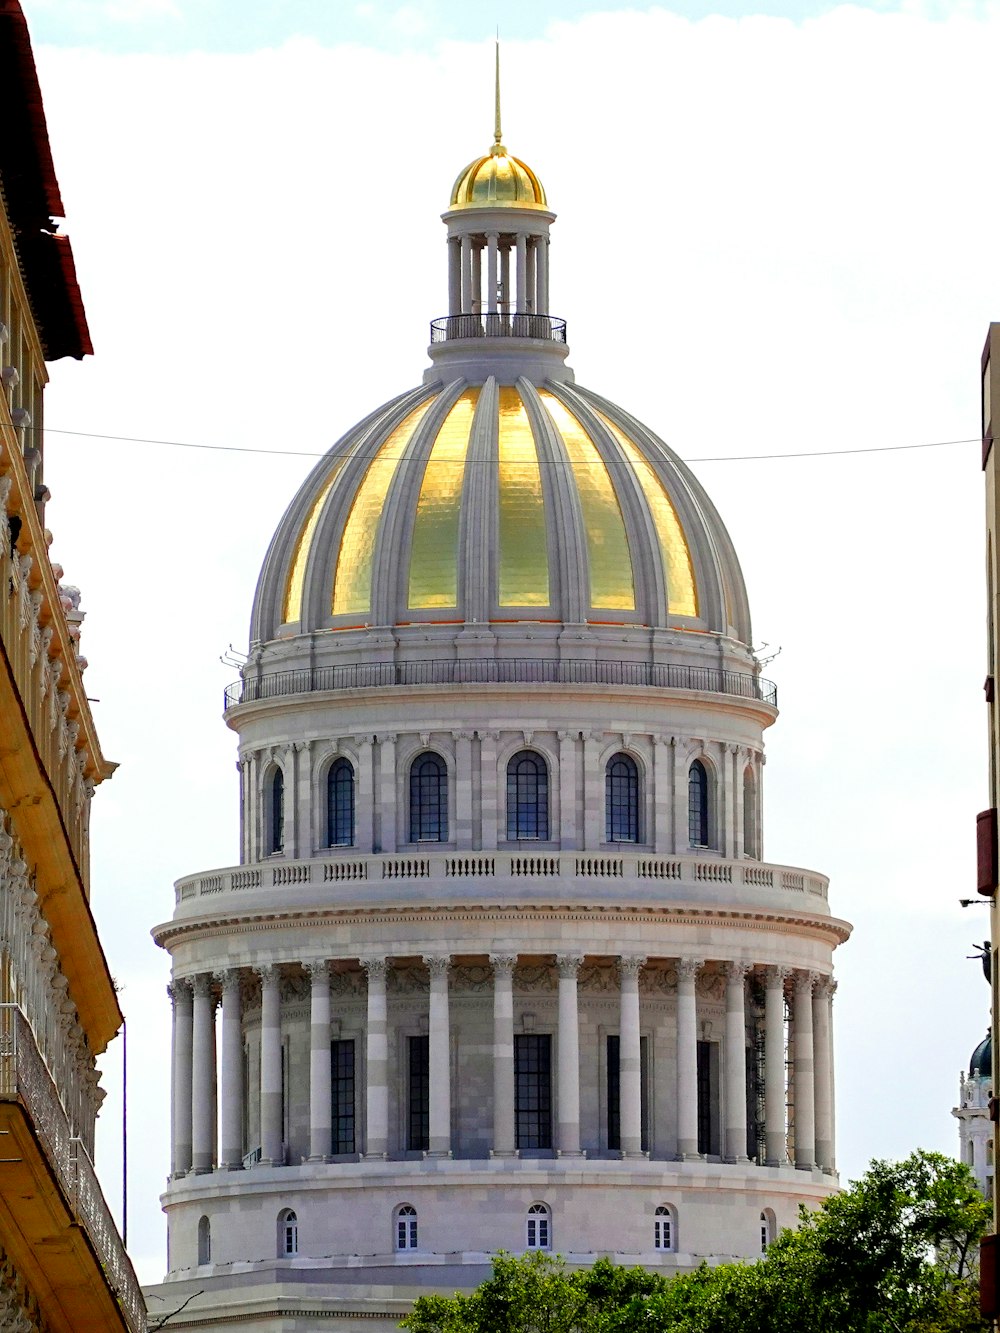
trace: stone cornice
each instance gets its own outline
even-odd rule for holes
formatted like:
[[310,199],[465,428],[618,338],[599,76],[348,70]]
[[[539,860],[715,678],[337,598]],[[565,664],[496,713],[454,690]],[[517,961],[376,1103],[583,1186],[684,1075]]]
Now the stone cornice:
[[[735,927],[754,932],[765,932],[780,926],[782,934],[816,940],[832,948],[848,940],[852,927],[840,919],[806,913],[740,906],[677,904],[656,905],[550,904],[515,902],[496,904],[470,902],[461,904],[419,905],[409,906],[394,904],[342,907],[290,908],[279,912],[252,911],[241,914],[216,914],[159,925],[152,933],[156,943],[169,951],[181,943],[311,925],[396,926],[411,931],[416,922],[432,923],[437,933],[442,925],[477,925],[500,922],[510,925],[543,922],[587,925],[610,919],[623,924],[650,924]],[[487,952],[489,941],[484,942],[483,953]]]

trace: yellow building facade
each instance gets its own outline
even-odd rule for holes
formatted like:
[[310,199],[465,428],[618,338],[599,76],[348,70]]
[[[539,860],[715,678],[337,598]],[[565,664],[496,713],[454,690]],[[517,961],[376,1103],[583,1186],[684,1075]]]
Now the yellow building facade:
[[103,757],[81,678],[79,590],[61,584],[62,571],[49,557],[42,420],[47,361],[92,352],[70,247],[52,220],[63,215],[26,23],[16,0],[0,0],[0,395],[0,1328],[27,1333],[140,1332],[146,1325],[141,1293],[92,1166],[95,1122],[102,1097],[95,1061],[121,1027],[122,1017],[90,908],[88,815],[94,789],[115,767]]

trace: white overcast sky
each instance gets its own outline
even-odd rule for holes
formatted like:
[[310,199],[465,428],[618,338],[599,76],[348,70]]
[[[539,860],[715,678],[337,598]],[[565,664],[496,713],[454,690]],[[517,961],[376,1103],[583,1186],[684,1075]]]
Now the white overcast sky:
[[[762,14],[737,1],[680,8],[525,2],[503,5],[505,142],[540,173],[559,218],[553,232],[552,312],[566,317],[577,379],[629,408],[693,463],[731,529],[747,580],[756,635],[779,686],[782,715],[767,739],[765,857],[830,873],[832,907],[856,927],[837,957],[838,1143],[844,1176],[919,1146],[955,1152],[957,1074],[987,1026],[988,992],[970,949],[989,932],[985,909],[958,907],[974,890],[974,814],[986,805],[984,600],[978,361],[990,317],[999,317],[995,93],[1000,5],[959,3],[845,6],[777,0]],[[217,0],[25,0],[96,357],[55,366],[47,410],[52,555],[83,590],[86,679],[106,754],[122,766],[94,801],[93,904],[130,1027],[130,1247],[143,1281],[163,1276],[166,1232],[157,1201],[168,1167],[168,966],[148,931],[171,914],[173,879],[238,858],[235,739],[220,719],[226,645],[245,648],[253,587],[270,535],[312,461],[375,405],[420,381],[428,320],[446,310],[443,211],[454,175],[491,141],[493,7],[451,0],[407,5]],[[112,1206],[120,1206],[120,1040],[107,1053],[99,1166]],[[753,455],[908,445],[967,441],[913,451],[762,461]],[[276,455],[212,452],[107,436],[276,450]]]

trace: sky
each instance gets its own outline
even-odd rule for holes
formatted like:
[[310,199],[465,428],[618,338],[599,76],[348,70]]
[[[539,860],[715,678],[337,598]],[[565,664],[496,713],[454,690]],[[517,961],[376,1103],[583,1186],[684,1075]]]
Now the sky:
[[[974,814],[986,805],[983,484],[979,460],[979,358],[991,317],[999,317],[994,95],[1000,4],[602,6],[564,1],[503,6],[504,141],[540,174],[558,218],[552,233],[552,313],[566,318],[576,378],[641,418],[693,466],[722,513],[740,554],[765,673],[778,682],[781,716],[766,738],[764,857],[830,874],[831,908],[855,926],[835,960],[839,1159],[844,1178],[920,1146],[955,1153],[958,1074],[988,1023],[988,990],[970,952],[989,933],[985,908],[958,906],[975,892]],[[271,534],[316,457],[378,404],[421,381],[429,320],[447,309],[443,212],[454,176],[491,142],[493,11],[452,0],[410,5],[203,0],[24,0],[96,356],[53,366],[45,417],[52,556],[82,590],[88,689],[106,755],[121,766],[94,798],[92,903],[129,1026],[129,1248],[143,1282],[165,1272],[165,1228],[158,1201],[168,1171],[168,961],[148,933],[172,912],[174,879],[238,860],[236,743],[220,717],[228,646],[245,651],[254,585]],[[115,1215],[121,1217],[121,1040],[102,1058],[106,1096],[97,1164]]]

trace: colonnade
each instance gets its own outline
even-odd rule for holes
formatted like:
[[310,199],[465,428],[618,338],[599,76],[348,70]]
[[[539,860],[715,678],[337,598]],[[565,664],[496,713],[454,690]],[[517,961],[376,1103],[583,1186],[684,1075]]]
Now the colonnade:
[[[494,314],[549,314],[549,239],[547,235],[489,230],[479,234],[449,235],[448,247],[449,315]],[[485,277],[485,302],[483,289]]]
[[[764,1165],[786,1165],[791,1106],[796,1168],[834,1170],[834,1113],[831,1005],[835,982],[814,972],[728,960],[720,965],[725,982],[724,1073],[721,1112],[721,1154],[724,1161],[747,1162],[747,976],[756,971],[764,986]],[[169,988],[173,1006],[172,1175],[243,1168],[244,1079],[240,968],[176,979]],[[366,978],[365,1073],[362,1158],[376,1160],[389,1156],[389,1043],[387,981],[391,957],[358,957]],[[555,1151],[559,1157],[585,1157],[581,1144],[578,976],[583,954],[556,954],[558,981]],[[517,954],[490,954],[493,979],[492,1124],[490,1156],[516,1156],[514,980]],[[450,1158],[453,1144],[449,974],[452,958],[443,954],[423,957],[428,971],[429,1126],[427,1158]],[[618,957],[620,1157],[643,1157],[640,976],[647,957],[629,953]],[[304,964],[309,978],[309,1161],[329,1161],[332,1149],[331,962],[317,959]],[[676,959],[676,1035],[677,1158],[699,1161],[698,1092],[699,1007],[696,984],[706,960]],[[260,1164],[284,1165],[280,968],[275,963],[255,968],[260,986]],[[785,995],[790,999],[793,1060],[786,1070]],[[216,1052],[216,995],[221,996],[221,1051]]]

